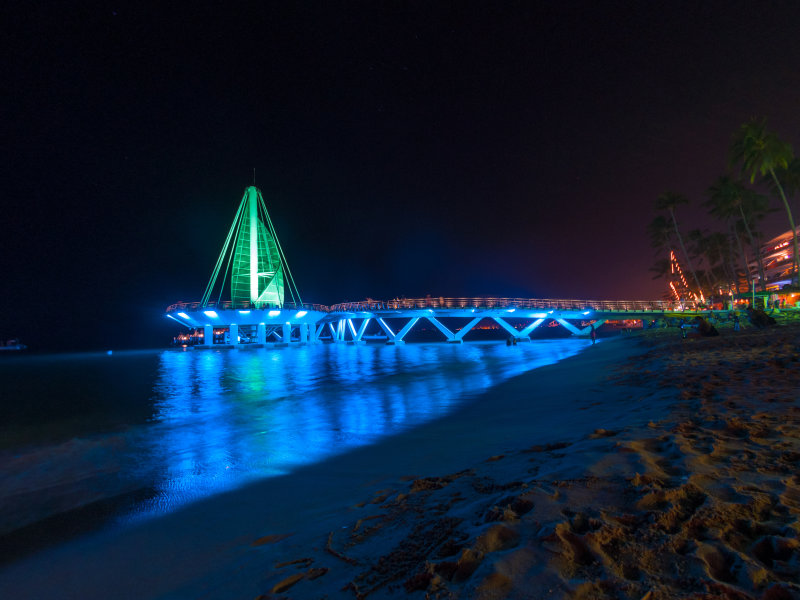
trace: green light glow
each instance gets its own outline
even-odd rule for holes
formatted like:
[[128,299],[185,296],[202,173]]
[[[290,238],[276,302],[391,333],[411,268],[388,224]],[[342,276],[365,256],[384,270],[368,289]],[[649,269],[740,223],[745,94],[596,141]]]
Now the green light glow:
[[238,231],[233,258],[233,268],[231,280],[231,299],[236,306],[248,301],[257,307],[268,306],[282,306],[284,299],[284,283],[283,270],[277,245],[274,238],[267,229],[263,221],[258,218],[258,192],[252,185],[246,191],[242,202],[248,205],[246,210],[242,211],[243,217]]
[[[273,226],[260,191],[251,185],[245,192],[201,302],[202,306],[208,306],[215,289],[219,291],[217,302],[221,300],[230,272],[230,299],[233,306],[264,308],[284,307],[285,281],[296,306],[303,305]],[[222,265],[226,264],[224,274],[220,277]]]

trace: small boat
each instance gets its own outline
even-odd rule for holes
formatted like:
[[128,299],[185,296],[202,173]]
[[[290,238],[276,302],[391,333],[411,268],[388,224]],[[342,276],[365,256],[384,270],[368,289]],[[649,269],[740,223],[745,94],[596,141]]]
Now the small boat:
[[27,349],[27,346],[19,341],[18,339],[11,339],[7,341],[0,341],[0,351],[10,352],[13,351],[21,351]]

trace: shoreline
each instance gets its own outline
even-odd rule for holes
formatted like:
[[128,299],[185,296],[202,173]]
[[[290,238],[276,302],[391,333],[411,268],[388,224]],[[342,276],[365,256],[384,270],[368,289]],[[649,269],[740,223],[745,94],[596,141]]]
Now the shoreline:
[[[506,437],[509,420],[502,415],[487,414],[493,395],[512,396],[529,387],[525,382],[550,372],[548,387],[555,393],[557,380],[570,378],[558,374],[570,370],[575,359],[596,369],[635,350],[627,339],[612,339],[600,343],[558,363],[523,373],[471,398],[453,413],[367,447],[301,469],[295,474],[268,479],[197,503],[174,514],[143,523],[127,531],[93,533],[3,566],[0,570],[0,590],[8,589],[17,594],[24,592],[21,581],[37,581],[38,573],[47,564],[52,576],[38,583],[42,593],[71,591],[73,597],[100,597],[112,590],[119,595],[119,580],[130,582],[129,597],[157,597],[167,590],[189,585],[206,570],[189,564],[180,573],[161,568],[159,556],[130,556],[123,546],[156,547],[165,550],[171,557],[182,555],[181,547],[204,547],[207,543],[248,535],[255,523],[262,522],[261,528],[304,529],[309,519],[341,518],[336,514],[363,500],[360,496],[375,482],[398,484],[403,476],[434,474],[440,469],[457,469],[471,461],[482,460],[485,450],[464,445],[481,425],[481,436],[492,449],[509,447]],[[76,581],[72,571],[79,559],[105,564],[93,581]],[[204,560],[208,570],[221,558],[213,553],[198,557],[197,553],[184,562]],[[232,554],[249,554],[249,546],[244,544]],[[591,362],[586,360],[590,350],[601,350]],[[196,531],[195,520],[207,525],[204,532]],[[520,427],[516,433],[525,440],[525,427]],[[324,501],[317,501],[321,489],[325,495]],[[218,519],[217,514],[231,515],[225,520]],[[105,577],[110,570],[120,575]],[[551,438],[564,434],[554,431]]]
[[[40,446],[33,441],[23,444],[9,444],[3,457],[8,467],[1,480],[5,482],[2,518],[0,522],[0,564],[6,564],[79,536],[101,530],[105,525],[150,518],[140,508],[159,495],[157,480],[135,479],[113,469],[126,460],[125,454],[103,456],[105,463],[99,463],[96,448],[113,441],[129,456],[134,437],[147,434],[144,421],[135,421],[118,432],[124,438],[118,442],[116,429],[70,433]],[[370,400],[360,403],[357,387],[341,398],[341,406],[362,406],[358,420],[347,422],[340,413],[324,414],[338,445],[314,447],[314,454],[334,455],[349,451],[364,442],[341,442],[349,436],[375,435],[385,438],[387,430],[395,429],[393,436],[414,426],[414,420],[436,418],[472,401],[491,382],[501,381],[547,360],[556,360],[585,348],[585,342],[570,340],[568,345],[554,340],[510,350],[495,344],[474,344],[462,349],[444,345],[392,349],[383,347],[326,349],[338,355],[344,351],[360,360],[374,361],[377,353],[394,351],[400,358],[428,366],[429,374],[419,373],[419,380],[426,384],[414,383],[418,376],[377,379],[379,385],[362,391]],[[270,445],[275,452],[263,454],[272,472],[289,473],[298,467],[283,458],[304,453],[288,440],[286,451],[280,442]],[[301,418],[306,406],[319,410],[331,408],[312,397],[307,404],[301,396],[290,403],[296,407],[294,416]],[[468,365],[487,348],[498,349],[505,358],[495,356],[485,364]],[[291,436],[293,426],[301,436],[305,428],[315,424],[282,417],[287,425],[283,432]],[[28,430],[13,428],[13,418],[6,428],[22,438],[34,439]],[[114,367],[114,373],[136,372],[128,360]],[[401,403],[397,401],[404,384],[406,389],[417,388],[419,399],[406,392]],[[74,491],[61,483],[74,474],[79,484]],[[121,398],[119,405],[135,405],[135,396]],[[147,352],[159,362],[164,354],[183,351]],[[91,370],[85,381],[108,373]],[[450,353],[462,356],[454,362],[447,360]],[[38,506],[43,518],[31,519]],[[97,364],[107,363],[108,357],[99,355]],[[363,406],[375,407],[378,412],[364,412]],[[461,375],[453,378],[453,370],[460,366]],[[42,390],[36,397],[48,397],[47,390]],[[393,394],[392,398],[387,398],[387,382]],[[159,383],[155,378],[149,388],[156,389]],[[298,456],[299,463],[315,462]],[[247,439],[248,430],[235,437]],[[325,348],[315,347],[302,350],[320,351]],[[49,486],[57,492],[48,497]],[[119,422],[128,415],[114,416]],[[36,431],[47,431],[49,423]],[[210,431],[217,427],[210,420]],[[328,389],[317,387],[320,394]],[[259,352],[265,360],[269,355]],[[259,480],[253,476],[248,483]]]
[[[696,372],[665,352],[698,348],[723,371],[738,368],[731,359],[714,355],[738,335],[735,351],[747,355],[754,333],[725,331],[721,337],[681,341],[673,330],[658,330],[638,336],[604,341],[556,364],[524,373],[489,390],[452,415],[368,448],[304,469],[294,476],[261,482],[201,503],[119,535],[91,536],[0,569],[0,589],[17,598],[56,592],[62,597],[281,598],[428,597],[457,598],[570,597],[581,598],[674,597],[674,592],[714,594],[703,597],[761,597],[746,589],[744,576],[759,593],[770,593],[770,586],[797,566],[797,510],[800,506],[800,481],[787,480],[784,491],[758,506],[788,521],[778,530],[743,525],[740,534],[762,533],[749,543],[764,560],[784,562],[755,569],[694,519],[698,512],[747,494],[734,490],[725,453],[720,466],[692,447],[689,435],[720,435],[711,445],[730,441],[702,419],[711,410],[706,363]],[[798,451],[796,401],[770,404],[786,409],[766,420],[784,418],[779,457]],[[739,444],[749,444],[752,426],[742,413],[761,401],[737,400],[737,406],[722,406]],[[526,424],[564,406],[573,397],[572,411],[537,440],[526,439]],[[797,326],[768,329],[757,342],[764,353],[790,352],[773,343],[776,335],[799,341]],[[671,587],[659,552],[679,556],[687,579]],[[76,571],[87,562],[98,565],[90,581],[82,580]],[[687,368],[691,377],[684,383],[664,378]],[[520,403],[534,388],[539,404]],[[479,427],[481,446],[470,447]],[[745,596],[722,595],[729,588]],[[722,468],[723,477],[707,475]],[[708,422],[717,427],[718,415]]]

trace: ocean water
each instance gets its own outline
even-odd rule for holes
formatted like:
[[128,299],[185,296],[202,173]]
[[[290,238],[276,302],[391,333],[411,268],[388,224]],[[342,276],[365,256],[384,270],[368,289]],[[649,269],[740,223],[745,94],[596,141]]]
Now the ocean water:
[[376,345],[320,345],[277,349],[136,351],[124,353],[5,357],[0,363],[0,542],[4,542],[6,561],[35,541],[39,545],[102,527],[120,527],[175,510],[191,502],[259,479],[282,474],[444,416],[494,385],[523,372],[569,357],[586,346],[586,340],[560,339],[509,346],[499,343]]

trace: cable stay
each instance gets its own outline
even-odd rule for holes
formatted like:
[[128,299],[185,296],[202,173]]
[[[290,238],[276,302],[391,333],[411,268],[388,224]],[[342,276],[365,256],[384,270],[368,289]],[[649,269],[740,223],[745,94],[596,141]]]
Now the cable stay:
[[[232,306],[238,308],[281,308],[289,302],[297,307],[303,306],[301,298],[260,190],[254,186],[249,186],[245,191],[200,303],[203,308],[213,304],[220,305],[223,301],[223,296],[228,295]],[[220,277],[223,263],[225,267],[224,274]],[[216,295],[216,302],[211,300]]]

